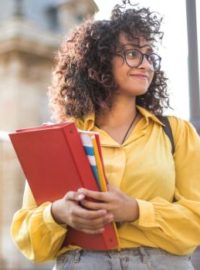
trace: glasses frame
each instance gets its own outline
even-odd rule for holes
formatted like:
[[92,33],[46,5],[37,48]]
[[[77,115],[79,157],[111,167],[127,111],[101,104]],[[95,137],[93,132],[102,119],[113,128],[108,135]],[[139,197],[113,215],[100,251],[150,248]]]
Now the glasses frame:
[[[159,55],[153,52],[149,54],[145,53],[143,53],[139,50],[134,48],[135,49],[131,49],[121,48],[120,50],[116,52],[116,56],[117,55],[121,56],[126,63],[130,68],[135,68],[139,67],[142,63],[144,59],[144,56],[148,62],[152,67],[154,71],[156,71],[160,70],[161,59],[162,59]],[[136,65],[130,65],[127,58],[127,51],[137,51],[141,56],[141,58],[138,64]],[[153,62],[149,60],[152,55],[156,55],[158,59],[159,65],[158,63],[158,68],[155,68],[155,67]]]

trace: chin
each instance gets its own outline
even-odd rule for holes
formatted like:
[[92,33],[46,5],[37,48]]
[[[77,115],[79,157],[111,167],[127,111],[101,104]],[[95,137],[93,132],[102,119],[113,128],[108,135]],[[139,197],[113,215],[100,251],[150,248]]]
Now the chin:
[[133,96],[138,96],[145,95],[147,93],[148,89],[147,87],[147,89],[145,88],[146,89],[142,88],[140,89],[132,89],[129,93]]
[[142,85],[136,86],[134,84],[134,87],[130,86],[122,89],[122,88],[118,90],[118,94],[124,94],[130,96],[130,97],[139,96],[146,94],[148,90],[148,87],[140,86]]

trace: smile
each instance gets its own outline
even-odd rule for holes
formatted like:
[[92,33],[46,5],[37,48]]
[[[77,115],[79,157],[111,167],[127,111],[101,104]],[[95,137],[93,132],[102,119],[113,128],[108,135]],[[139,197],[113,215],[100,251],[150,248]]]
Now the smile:
[[131,77],[143,80],[147,80],[150,78],[146,75],[142,74],[130,74],[130,78]]

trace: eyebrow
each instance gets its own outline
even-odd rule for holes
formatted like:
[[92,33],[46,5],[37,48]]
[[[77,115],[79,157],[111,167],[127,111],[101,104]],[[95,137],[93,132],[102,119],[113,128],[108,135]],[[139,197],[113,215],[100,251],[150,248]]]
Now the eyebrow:
[[121,48],[128,47],[126,46],[131,46],[135,48],[141,49],[147,47],[148,48],[148,52],[153,52],[154,51],[151,45],[147,44],[145,44],[141,46],[138,44],[133,43],[129,43],[123,44],[121,43],[119,44]]

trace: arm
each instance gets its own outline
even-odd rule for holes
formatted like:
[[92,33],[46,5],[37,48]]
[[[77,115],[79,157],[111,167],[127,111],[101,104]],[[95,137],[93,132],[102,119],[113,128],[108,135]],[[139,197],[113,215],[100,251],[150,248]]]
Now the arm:
[[[170,118],[170,124],[171,124],[176,145],[176,152],[174,157],[176,178],[175,185],[174,198],[173,202],[168,201],[163,198],[158,196],[151,199],[150,200],[136,199],[137,203],[134,202],[134,198],[132,198],[132,208],[122,204],[119,212],[121,217],[114,215],[115,221],[119,220],[126,223],[120,229],[120,234],[122,235],[127,234],[127,231],[132,232],[126,237],[135,244],[135,234],[138,230],[143,234],[146,242],[153,246],[162,248],[176,254],[184,255],[192,252],[200,243],[200,171],[199,167],[200,163],[200,139],[196,132],[190,124],[181,120],[174,118]],[[115,212],[114,208],[111,209],[107,198],[109,194],[105,194],[103,202],[105,208]],[[86,206],[98,209],[97,204],[91,206],[91,202],[85,202]],[[101,199],[103,195],[98,195],[90,192],[90,196]],[[127,208],[131,215],[128,219],[124,216],[127,212]],[[84,192],[88,197],[89,195],[88,191]]]
[[133,225],[143,230],[147,238],[154,243],[162,248],[167,247],[168,251],[179,254],[190,253],[200,244],[200,168],[200,137],[189,123],[172,117],[170,120],[176,147],[174,158],[175,163],[176,181],[175,186],[174,202],[171,203],[159,197],[155,198],[148,202],[138,200],[140,215],[140,217]]
[[30,260],[39,262],[49,260],[54,258],[61,247],[63,241],[65,237],[66,232],[66,228],[56,223],[51,214],[51,203],[47,202],[43,204],[38,207],[37,206],[33,197],[30,189],[27,183],[26,183],[23,200],[23,204],[21,209],[15,213],[11,226],[11,234],[13,239],[17,246],[24,255]]
[[107,213],[105,210],[91,211],[84,209],[77,203],[84,197],[76,192],[69,192],[62,198],[52,203],[47,202],[39,206],[37,206],[28,185],[26,184],[23,201],[23,206],[14,216],[11,228],[11,233],[14,241],[23,254],[30,260],[40,262],[54,259],[58,255],[60,251],[67,232],[67,225],[84,232],[93,234],[102,232],[104,225],[109,222],[112,222],[113,216]]

